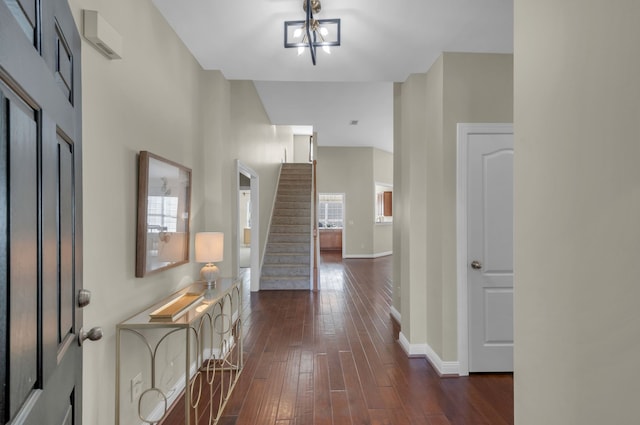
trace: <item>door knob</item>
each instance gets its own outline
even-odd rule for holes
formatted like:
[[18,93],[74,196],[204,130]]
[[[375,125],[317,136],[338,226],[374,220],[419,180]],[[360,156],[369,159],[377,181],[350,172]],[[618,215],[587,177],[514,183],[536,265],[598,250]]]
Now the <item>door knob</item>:
[[479,261],[475,260],[471,262],[471,268],[475,270],[480,270],[482,268],[482,264]]
[[87,332],[84,332],[82,328],[80,330],[78,334],[78,344],[82,347],[84,340],[88,339],[92,341],[100,340],[103,336],[103,332],[101,327],[94,327]]
[[83,308],[90,304],[91,298],[91,293],[89,290],[85,289],[81,289],[78,293],[77,304],[78,302],[78,307]]

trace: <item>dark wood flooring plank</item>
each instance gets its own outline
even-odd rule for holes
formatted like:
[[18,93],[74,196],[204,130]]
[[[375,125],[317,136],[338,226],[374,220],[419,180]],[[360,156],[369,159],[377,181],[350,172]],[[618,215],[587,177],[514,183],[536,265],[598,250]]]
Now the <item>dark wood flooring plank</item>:
[[385,403],[385,409],[398,409],[402,407],[402,404],[398,395],[395,389],[391,385],[386,387],[381,387],[380,390],[381,395]]
[[265,351],[260,354],[258,364],[256,370],[254,374],[253,379],[267,379],[268,375],[269,375],[270,369],[275,360],[274,359],[275,353],[273,352]]
[[254,379],[252,382],[244,404],[237,418],[236,425],[254,425],[265,393],[265,385],[266,381],[263,379]]
[[345,391],[331,391],[330,395],[331,399],[331,405],[333,425],[353,425],[350,417],[350,411],[346,393]]
[[402,410],[411,423],[425,423],[426,421],[421,404],[422,399],[426,394],[426,388],[422,385],[416,385],[409,382],[398,367],[387,367],[387,372],[393,387],[397,393]]
[[385,372],[383,363],[378,355],[378,351],[371,340],[367,338],[362,338],[361,341],[363,349],[368,361],[368,363],[372,372],[375,377],[378,387],[385,387],[390,386],[390,383],[388,377]]
[[380,408],[384,408],[384,402],[380,393],[375,375],[370,366],[360,340],[356,339],[351,341],[352,353],[353,359],[355,364],[366,403],[368,408],[373,409]]
[[305,350],[301,352],[300,369],[300,374],[307,373],[313,373],[314,367],[314,353],[311,351]]
[[443,415],[438,415],[434,416],[431,416],[427,417],[428,423],[428,425],[451,425],[451,422]]
[[302,346],[313,351],[313,345],[315,337],[313,321],[309,322],[310,321],[305,321],[302,331],[302,338],[301,342]]
[[314,398],[314,393],[313,372],[308,373],[300,373],[298,381],[298,386],[295,409],[295,413],[296,425],[303,423],[313,424]]
[[371,425],[391,425],[392,423],[388,411],[384,409],[369,409],[369,415],[371,419]]
[[406,414],[402,408],[398,408],[396,409],[389,409],[388,412],[391,424],[396,425],[408,425],[417,424],[417,422],[412,422]]
[[313,417],[315,425],[332,425],[331,399],[330,394],[327,358],[326,354],[319,354],[315,356],[314,373],[313,377],[314,381],[314,415]]
[[268,378],[265,383],[266,390],[256,419],[254,423],[256,425],[272,425],[276,421],[285,378],[286,362],[275,361],[271,366]]
[[300,373],[300,369],[301,353],[300,348],[290,347],[289,354],[289,358],[286,364],[286,368],[285,375],[278,408],[277,418],[281,420],[285,419],[292,420],[295,418],[295,410],[298,393],[298,384]]
[[225,417],[221,417],[217,425],[236,425],[237,420],[237,416],[223,416]]
[[340,361],[339,350],[337,341],[334,339],[330,339],[327,343],[327,358],[329,374],[330,391],[339,391],[345,389],[342,368]]
[[351,352],[341,352],[340,357],[344,376],[344,380],[347,394],[347,398],[350,408],[352,422],[355,424],[367,424],[370,420],[362,389],[358,375],[357,367],[356,367],[353,356]]

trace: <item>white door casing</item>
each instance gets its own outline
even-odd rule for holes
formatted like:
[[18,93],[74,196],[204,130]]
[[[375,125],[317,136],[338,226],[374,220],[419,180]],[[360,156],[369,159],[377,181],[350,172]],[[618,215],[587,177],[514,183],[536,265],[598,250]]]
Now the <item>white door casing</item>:
[[[260,227],[259,216],[259,176],[255,171],[239,160],[236,160],[236,212],[235,216],[237,221],[239,208],[239,195],[240,189],[239,174],[243,174],[250,178],[251,216],[251,230],[252,236],[250,240],[250,263],[251,277],[250,290],[254,292],[259,290],[259,280],[261,272],[261,268],[259,244]],[[235,275],[239,275],[239,243],[236,252],[238,260],[238,264]],[[236,222],[236,228],[238,227]]]
[[[513,371],[513,124],[458,124],[458,212],[457,216],[458,244],[458,351],[461,376],[470,372]],[[474,260],[479,263],[479,270],[471,266]]]

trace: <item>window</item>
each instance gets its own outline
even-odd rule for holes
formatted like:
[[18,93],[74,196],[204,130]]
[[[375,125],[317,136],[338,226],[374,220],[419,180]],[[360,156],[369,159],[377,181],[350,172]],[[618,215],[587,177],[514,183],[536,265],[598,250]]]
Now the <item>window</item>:
[[344,194],[328,194],[319,194],[318,219],[320,228],[343,228],[343,212]]

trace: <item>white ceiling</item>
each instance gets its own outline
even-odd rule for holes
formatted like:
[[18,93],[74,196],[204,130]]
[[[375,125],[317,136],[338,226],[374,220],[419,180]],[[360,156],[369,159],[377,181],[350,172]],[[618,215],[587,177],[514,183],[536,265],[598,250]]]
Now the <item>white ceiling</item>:
[[[286,125],[311,125],[318,134],[318,145],[323,146],[372,146],[384,150],[391,151],[393,138],[393,83],[359,82],[346,83],[328,82],[269,82],[259,81],[255,84],[267,112],[273,124]],[[358,121],[357,125],[349,125],[353,120]]]
[[[152,0],[204,69],[220,69],[227,79],[254,80],[266,110],[274,125],[314,125],[320,146],[374,146],[392,152],[392,126],[393,82],[402,82],[412,73],[426,72],[442,51],[486,52],[509,53],[513,52],[513,0],[322,0],[322,11],[315,16],[320,19],[341,18],[341,46],[333,47],[330,56],[318,49],[316,66],[312,65],[309,53],[298,56],[296,49],[284,49],[284,20],[303,20],[302,0]],[[358,126],[348,126],[350,120],[359,120]]]

